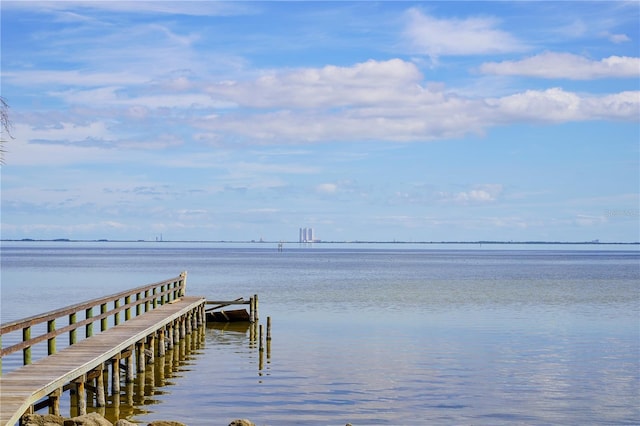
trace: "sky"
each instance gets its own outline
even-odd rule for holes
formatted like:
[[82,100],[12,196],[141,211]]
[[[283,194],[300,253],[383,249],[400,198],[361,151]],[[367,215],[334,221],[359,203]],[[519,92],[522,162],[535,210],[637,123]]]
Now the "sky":
[[325,241],[567,241],[640,242],[640,2],[456,2],[332,2],[46,1],[1,1],[1,95],[9,105],[12,139],[6,132],[1,177],[1,238],[6,239],[99,239],[126,240],[297,241],[299,228],[312,226],[316,238]]

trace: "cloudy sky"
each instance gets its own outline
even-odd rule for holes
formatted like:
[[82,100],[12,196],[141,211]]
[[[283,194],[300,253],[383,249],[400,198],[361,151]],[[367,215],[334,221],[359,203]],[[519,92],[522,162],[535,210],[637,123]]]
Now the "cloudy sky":
[[312,227],[320,240],[394,240],[417,241],[490,240],[639,241],[640,2],[220,2],[2,1],[2,88],[13,125],[2,164],[2,238],[154,239],[162,233],[164,240],[297,240],[299,227]]

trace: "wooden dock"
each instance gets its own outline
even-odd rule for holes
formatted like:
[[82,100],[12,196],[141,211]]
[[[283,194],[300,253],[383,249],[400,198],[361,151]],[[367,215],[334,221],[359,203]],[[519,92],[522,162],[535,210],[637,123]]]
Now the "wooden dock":
[[[205,324],[205,297],[185,296],[186,272],[175,278],[102,298],[96,299],[25,319],[0,325],[0,336],[5,337],[11,333],[22,332],[22,341],[1,349],[0,356],[4,357],[21,350],[23,355],[23,366],[0,376],[0,425],[14,426],[23,415],[48,406],[50,413],[59,415],[59,399],[65,390],[72,389],[76,392],[77,411],[79,415],[86,414],[86,392],[89,388],[96,392],[96,406],[105,406],[105,378],[111,377],[111,390],[114,395],[120,392],[123,372],[127,382],[133,382],[136,372],[144,372],[146,363],[153,363],[154,357],[164,356],[166,348],[172,348],[193,331]],[[46,342],[48,355],[32,362],[31,346]],[[62,334],[69,334],[69,346],[56,352],[56,339]],[[45,324],[47,331],[32,338],[32,331]],[[94,334],[93,323],[100,324],[100,331]],[[94,308],[98,309],[101,313],[94,315]],[[78,313],[85,317],[78,321]],[[56,328],[56,320],[63,325]],[[78,334],[85,334],[81,340]]]

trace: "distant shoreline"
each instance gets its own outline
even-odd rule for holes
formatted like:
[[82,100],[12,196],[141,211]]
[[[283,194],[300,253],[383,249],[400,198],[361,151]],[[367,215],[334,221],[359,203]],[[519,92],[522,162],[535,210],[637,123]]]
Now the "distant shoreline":
[[236,244],[299,244],[303,245],[318,244],[377,244],[402,245],[406,244],[423,245],[439,244],[494,245],[640,245],[640,242],[613,242],[591,241],[494,241],[490,240],[468,241],[382,241],[370,240],[334,241],[318,241],[302,243],[298,241],[275,241],[265,240],[261,241],[249,240],[164,240],[160,241],[154,240],[133,240],[89,239],[68,239],[64,238],[52,239],[36,239],[25,238],[21,239],[0,239],[0,242],[67,242],[74,243],[81,242],[85,243],[89,242],[120,243],[219,243]]

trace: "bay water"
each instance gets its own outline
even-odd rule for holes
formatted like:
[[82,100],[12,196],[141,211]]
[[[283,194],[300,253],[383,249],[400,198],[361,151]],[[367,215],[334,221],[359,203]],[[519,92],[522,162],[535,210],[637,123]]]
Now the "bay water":
[[[251,340],[249,327],[207,326],[202,343],[182,361],[168,380],[135,403],[125,417],[140,424],[159,419],[179,420],[189,425],[226,425],[234,418],[249,418],[258,425],[418,425],[581,424],[640,424],[640,253],[637,246],[344,244],[285,245],[281,252],[275,244],[140,242],[2,242],[0,318],[2,323],[187,273],[187,294],[220,301],[259,294],[260,322],[271,316],[272,338],[267,359]],[[4,372],[19,365],[10,359],[2,361]]]

